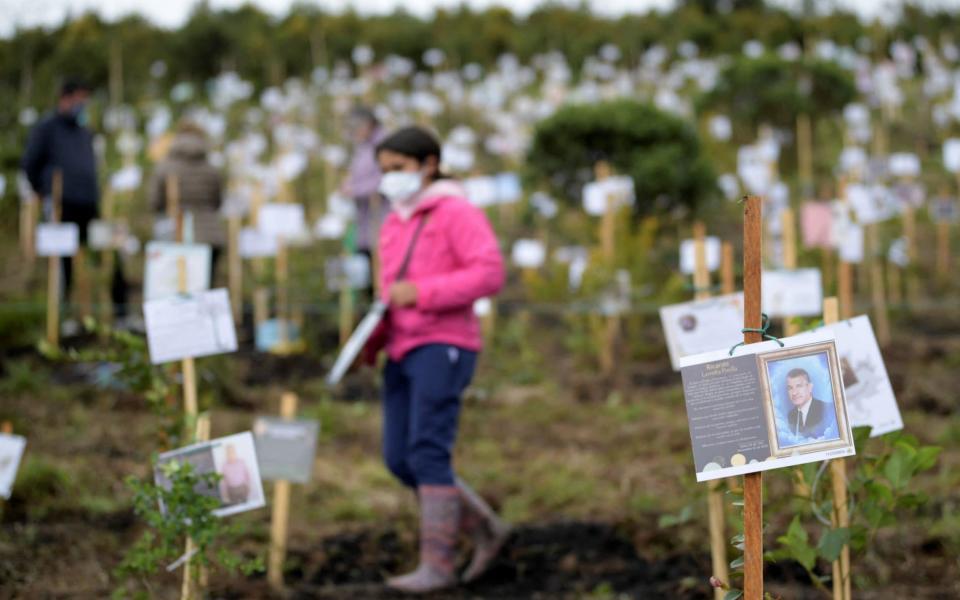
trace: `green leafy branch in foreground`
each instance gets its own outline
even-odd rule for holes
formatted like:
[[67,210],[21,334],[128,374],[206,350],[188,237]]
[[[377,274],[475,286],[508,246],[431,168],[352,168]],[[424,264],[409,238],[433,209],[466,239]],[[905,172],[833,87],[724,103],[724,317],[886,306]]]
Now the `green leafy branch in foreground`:
[[[228,542],[237,538],[241,533],[240,528],[213,514],[214,510],[220,507],[220,500],[207,492],[216,488],[221,475],[214,473],[197,473],[189,462],[173,460],[160,466],[160,470],[170,483],[168,487],[130,477],[126,481],[128,487],[134,493],[134,512],[146,521],[148,528],[131,548],[113,574],[122,583],[114,592],[114,598],[127,597],[130,593],[130,584],[136,580],[153,596],[149,577],[182,557],[186,568],[191,569],[191,576],[197,579],[202,568],[217,566],[230,573],[239,571],[245,575],[264,570],[261,556],[248,559],[230,550]],[[196,552],[191,556],[184,556],[185,542],[190,539]]]
[[[794,560],[805,569],[813,583],[825,593],[829,593],[825,585],[830,577],[817,575],[816,568],[818,560],[834,562],[840,557],[843,546],[849,544],[853,553],[866,553],[871,551],[872,543],[880,530],[897,524],[899,514],[922,507],[928,500],[926,495],[911,488],[910,484],[915,476],[934,467],[941,451],[937,446],[922,446],[915,437],[904,433],[889,434],[875,440],[874,448],[868,448],[870,427],[854,429],[854,437],[858,455],[852,461],[854,469],[848,472],[848,491],[850,502],[850,527],[836,527],[828,520],[833,510],[833,501],[827,485],[814,485],[807,505],[809,512],[805,515],[797,514],[784,534],[777,538],[777,548],[765,555],[770,561]],[[824,470],[816,464],[802,466],[806,481],[819,481]],[[808,532],[811,515],[813,526],[820,525],[818,535],[812,537]]]
[[168,401],[177,386],[168,370],[151,363],[146,339],[142,336],[126,331],[114,329],[87,317],[83,322],[86,332],[98,335],[101,341],[94,347],[82,349],[61,349],[42,340],[39,344],[39,351],[50,360],[80,363],[106,363],[118,365],[119,369],[111,375],[117,383],[143,397],[152,411],[161,421],[158,432],[167,447],[176,447],[181,440],[180,436],[184,430],[183,415]]

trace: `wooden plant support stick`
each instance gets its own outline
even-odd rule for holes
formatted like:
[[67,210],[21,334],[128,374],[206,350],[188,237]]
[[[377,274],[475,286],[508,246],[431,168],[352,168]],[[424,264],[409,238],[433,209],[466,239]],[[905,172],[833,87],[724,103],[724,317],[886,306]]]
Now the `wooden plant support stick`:
[[735,261],[733,244],[725,240],[722,244],[721,269],[721,289],[723,294],[731,294],[735,292],[736,286],[735,280],[734,261]]
[[235,323],[241,324],[242,320],[243,299],[242,292],[242,264],[239,249],[239,239],[241,226],[240,217],[231,215],[228,219],[228,284],[231,306]]
[[[763,595],[762,478],[762,473],[752,473],[744,475],[744,600],[762,600]],[[762,326],[761,311],[761,267],[762,239],[761,198],[749,195],[745,200],[744,229],[744,329],[758,329]],[[752,332],[744,332],[744,344],[762,342],[761,333]]]
[[[725,582],[729,580],[727,545],[725,529],[725,514],[723,502],[723,493],[720,480],[711,480],[708,485],[708,523],[710,542],[712,569],[712,575]],[[706,255],[705,240],[706,234],[704,224],[699,221],[694,223],[694,294],[696,300],[704,300],[710,297],[710,278]],[[717,600],[722,600],[724,592],[721,588],[715,588],[715,596]]]
[[279,239],[276,258],[275,272],[277,315],[279,331],[279,341],[281,349],[285,350],[289,341],[288,322],[289,315],[288,304],[288,252],[286,243]]
[[[798,267],[797,253],[796,220],[794,209],[788,207],[784,210],[782,215],[783,243],[783,264],[786,269],[793,270]],[[784,332],[786,336],[791,336],[799,333],[800,327],[796,324],[791,316],[784,316]]]
[[[616,199],[612,194],[608,194],[605,199],[606,204],[600,225],[601,255],[605,264],[609,266],[613,265],[615,258]],[[600,345],[600,363],[601,371],[606,377],[614,372],[615,358],[615,347],[620,326],[620,319],[618,314],[607,315],[604,326],[603,339]],[[612,171],[608,163],[600,160],[595,166],[595,176],[598,181],[603,181],[611,177]]]
[[35,245],[35,233],[38,217],[38,212],[39,200],[35,194],[31,194],[20,206],[20,232],[21,248],[25,259],[30,267],[36,258]]
[[[48,280],[46,336],[48,344],[55,347],[59,345],[60,309],[61,257],[51,256],[48,260]],[[62,205],[63,177],[62,170],[58,169],[53,172],[51,195],[53,205],[52,210],[52,219],[53,223],[59,223],[61,218]]]
[[[833,498],[833,527],[838,528],[849,527],[845,461],[841,459],[830,460]],[[849,545],[844,545],[838,560],[832,563],[833,600],[850,600],[850,552]],[[828,325],[839,321],[839,312],[838,301],[836,297],[824,298],[823,317],[824,323]]]
[[[286,555],[289,517],[290,497],[290,481],[278,480],[274,485],[273,509],[271,523],[271,539],[269,553],[267,578],[270,586],[279,593],[283,587],[283,566]],[[297,395],[291,392],[282,394],[280,415],[283,419],[291,420],[296,416],[298,400]]]
[[[207,570],[200,566],[197,567],[199,570],[197,579],[192,576],[192,560],[188,560],[185,564],[181,590],[181,600],[195,600],[202,594],[198,593],[207,586]],[[210,435],[210,419],[208,415],[204,414],[197,418],[193,432],[195,442],[209,441]],[[185,556],[191,556],[196,548],[192,538],[187,538],[185,549]]]
[[853,315],[853,267],[852,263],[841,260],[839,263],[838,274],[838,290],[841,319],[850,319]]
[[950,270],[951,247],[950,238],[950,222],[942,221],[936,224],[936,243],[937,249],[936,270],[938,278],[942,283],[948,281]]

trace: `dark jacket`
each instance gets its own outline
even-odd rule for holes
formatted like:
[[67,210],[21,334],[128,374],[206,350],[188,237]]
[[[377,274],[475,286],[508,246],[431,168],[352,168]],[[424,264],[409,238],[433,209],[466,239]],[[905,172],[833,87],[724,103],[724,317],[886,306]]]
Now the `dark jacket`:
[[207,142],[202,135],[190,132],[181,132],[176,135],[171,144],[168,157],[157,166],[149,186],[150,202],[155,212],[163,215],[166,210],[166,183],[169,175],[175,175],[178,183],[181,211],[192,213],[194,224],[194,241],[219,246],[225,245],[226,239],[225,225],[219,211],[222,203],[223,183],[221,173],[207,161]]
[[42,197],[48,197],[51,192],[54,171],[59,168],[63,174],[63,205],[73,205],[96,206],[99,198],[93,137],[89,129],[78,124],[75,117],[55,112],[44,117],[31,131],[21,165],[33,189]]
[[789,424],[791,432],[797,432],[801,435],[816,438],[823,436],[831,425],[835,425],[836,420],[826,403],[814,398],[813,398],[805,421],[802,427],[798,427],[798,421],[800,413],[797,408],[792,409],[789,414]]

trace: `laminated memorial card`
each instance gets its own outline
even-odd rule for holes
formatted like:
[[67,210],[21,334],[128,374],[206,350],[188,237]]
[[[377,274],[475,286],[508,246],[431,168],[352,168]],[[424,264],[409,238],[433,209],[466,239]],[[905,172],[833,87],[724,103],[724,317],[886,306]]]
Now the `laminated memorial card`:
[[[180,464],[189,463],[197,475],[216,474],[216,482],[200,482],[195,490],[199,493],[215,498],[220,502],[220,507],[213,511],[214,515],[222,517],[263,507],[265,503],[256,449],[253,436],[250,432],[244,432],[188,446],[160,454],[154,469],[155,484],[169,490],[172,484],[168,475],[170,470]],[[166,511],[161,501],[161,511]]]
[[821,314],[823,297],[820,269],[812,268],[805,269],[764,271],[762,277],[762,308],[765,313],[772,317],[816,316]]
[[242,258],[266,258],[276,256],[278,249],[278,242],[276,236],[268,235],[255,228],[250,227],[246,227],[240,230],[238,241],[238,245],[239,253]]
[[[171,242],[151,241],[146,244],[146,259],[144,277],[144,300],[149,301],[175,295],[182,292],[193,293],[209,290],[210,284],[211,258],[211,247],[206,244],[184,244]],[[181,258],[185,268],[185,289],[181,289],[180,272]]]
[[259,211],[257,221],[257,227],[264,235],[288,239],[301,237],[306,229],[306,225],[303,206],[298,204],[276,203],[262,205]]
[[7,499],[10,497],[16,477],[21,459],[26,445],[26,440],[23,436],[0,433],[0,497]]
[[673,369],[678,371],[680,358],[731,347],[742,339],[740,328],[743,321],[743,293],[736,293],[698,301],[694,301],[660,307],[659,313]]
[[608,200],[613,203],[614,211],[623,206],[633,206],[635,201],[634,187],[632,178],[628,176],[614,176],[601,181],[597,181],[586,184],[583,189],[583,206],[586,213],[592,216],[601,216],[608,211]]
[[339,291],[344,288],[349,289],[365,289],[370,287],[371,283],[370,262],[366,256],[359,254],[354,255],[329,257],[325,261],[325,267],[324,272],[327,291]]
[[[721,261],[721,241],[718,237],[709,236],[704,239],[706,266],[709,271],[715,271],[719,269]],[[692,239],[682,240],[680,247],[680,269],[683,274],[693,274],[696,266],[695,240]]]
[[732,356],[728,349],[682,358],[680,365],[697,481],[704,481],[837,458],[855,454],[837,349],[832,333],[782,339],[783,347],[774,341],[738,346]]
[[274,417],[257,417],[253,427],[253,431],[261,476],[265,480],[283,480],[298,483],[308,483],[311,478],[316,449],[319,426],[318,421],[302,419],[293,420]]
[[101,220],[92,220],[87,227],[87,241],[90,248],[99,251],[119,249],[123,248],[129,235],[129,230],[125,223]]
[[306,347],[303,338],[303,333],[300,324],[292,320],[278,319],[268,319],[256,324],[254,333],[255,339],[255,347],[257,351],[284,354],[304,351]]
[[801,339],[806,335],[818,335],[825,332],[832,332],[835,338],[851,427],[870,426],[872,437],[903,429],[903,422],[878,343],[868,316],[862,315],[851,319],[831,324],[794,337]]
[[79,229],[76,223],[39,223],[36,229],[36,236],[35,249],[38,256],[55,257],[64,257],[76,255],[79,248]]
[[237,339],[227,289],[218,289],[190,294],[182,294],[149,301],[144,304],[144,315],[149,352],[152,364],[159,364],[191,357],[198,357],[232,352],[237,350]]

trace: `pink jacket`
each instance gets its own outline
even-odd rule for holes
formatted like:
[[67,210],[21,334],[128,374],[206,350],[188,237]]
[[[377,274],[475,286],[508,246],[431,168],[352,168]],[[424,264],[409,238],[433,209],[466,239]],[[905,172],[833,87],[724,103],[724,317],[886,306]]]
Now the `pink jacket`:
[[388,216],[380,232],[380,288],[383,299],[388,302],[390,286],[396,279],[411,239],[420,221],[429,213],[429,219],[421,232],[413,252],[405,279],[416,285],[418,292],[416,306],[404,308],[390,307],[386,350],[390,358],[397,361],[413,348],[432,343],[444,343],[476,351],[482,347],[480,325],[473,311],[474,300],[497,293],[503,285],[505,277],[504,264],[494,232],[483,212],[469,203],[463,188],[459,183],[449,180],[440,180],[422,192],[423,196],[411,218],[405,221],[394,211]]

